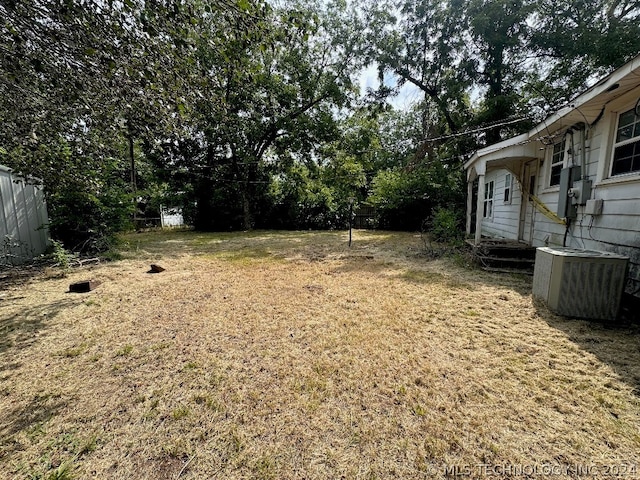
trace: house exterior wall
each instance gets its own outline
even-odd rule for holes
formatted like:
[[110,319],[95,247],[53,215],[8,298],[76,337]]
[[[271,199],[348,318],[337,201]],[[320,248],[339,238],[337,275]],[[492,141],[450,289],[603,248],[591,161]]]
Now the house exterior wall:
[[[484,178],[485,184],[494,181],[493,200],[493,216],[482,218],[482,235],[493,238],[498,238],[514,240],[518,240],[519,217],[522,200],[521,188],[516,175],[505,169],[489,170]],[[505,202],[505,192],[507,175],[511,176],[511,183],[509,187],[509,200]]]
[[8,168],[0,166],[0,264],[19,264],[31,259],[45,251],[49,244],[48,225],[48,219],[42,185],[33,179],[26,179],[14,176]]
[[[474,242],[481,242],[481,235],[504,238],[517,238],[534,246],[564,246],[605,251],[624,255],[631,258],[626,291],[640,298],[640,54],[579,95],[527,132],[476,151],[465,164],[468,183],[480,178],[479,192],[484,192],[486,183],[493,179],[495,208],[489,218],[482,218],[481,201],[477,201],[478,215]],[[587,197],[579,202],[575,217],[563,226],[564,212],[557,215],[559,200],[565,203],[572,201],[569,197],[560,198],[560,183],[567,180],[565,167],[582,166],[582,179],[590,179],[592,187]],[[500,206],[499,195],[504,167],[518,173],[522,192],[514,187],[513,204]],[[469,218],[472,209],[468,203],[467,233],[471,233]],[[513,222],[517,210],[519,222]],[[536,198],[528,196],[530,189]]]
[[[587,135],[585,153],[587,177],[594,183],[590,198],[603,200],[602,213],[598,215],[587,214],[585,206],[577,206],[577,217],[572,223],[565,238],[566,227],[553,222],[536,211],[532,246],[564,246],[607,251],[628,256],[631,261],[627,291],[631,293],[640,294],[640,172],[611,176],[611,164],[613,156],[613,145],[619,114],[633,108],[640,96],[640,89],[636,89],[606,106],[603,116]],[[559,187],[549,187],[550,165],[550,146],[545,151],[545,156],[540,173],[537,195],[552,211],[557,211]],[[580,146],[576,145],[576,154],[580,154]]]

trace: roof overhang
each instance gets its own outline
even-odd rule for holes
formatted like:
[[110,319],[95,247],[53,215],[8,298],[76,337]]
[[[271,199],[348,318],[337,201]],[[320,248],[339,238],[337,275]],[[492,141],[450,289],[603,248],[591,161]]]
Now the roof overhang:
[[504,168],[513,172],[517,173],[522,162],[536,158],[536,153],[537,143],[529,141],[529,134],[525,133],[520,135],[489,146],[479,150],[474,153],[470,160],[465,163],[464,167],[467,172],[467,177],[469,181],[474,180],[477,176],[486,174],[487,168]]
[[612,73],[578,96],[571,102],[548,117],[529,132],[531,137],[537,137],[542,134],[555,132],[579,123],[584,123],[591,125],[601,117],[607,104],[635,89],[640,88],[640,55],[639,55]]
[[478,176],[486,174],[487,168],[505,168],[517,173],[522,162],[537,158],[537,152],[541,145],[549,144],[544,138],[557,136],[569,127],[581,123],[591,126],[600,119],[607,104],[635,89],[640,89],[640,55],[612,73],[578,96],[568,105],[558,110],[528,132],[492,145],[476,151],[470,159],[464,165],[469,182]]

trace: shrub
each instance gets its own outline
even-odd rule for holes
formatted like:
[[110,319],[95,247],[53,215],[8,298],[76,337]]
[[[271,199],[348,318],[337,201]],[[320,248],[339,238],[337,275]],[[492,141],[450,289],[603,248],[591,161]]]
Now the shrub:
[[435,241],[447,243],[459,243],[462,239],[464,235],[462,224],[462,215],[456,209],[439,207],[434,210],[430,223],[429,232]]

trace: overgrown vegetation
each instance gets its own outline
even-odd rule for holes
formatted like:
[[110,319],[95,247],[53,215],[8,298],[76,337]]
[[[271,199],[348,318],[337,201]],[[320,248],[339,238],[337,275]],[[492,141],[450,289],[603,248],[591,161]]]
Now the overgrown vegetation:
[[460,210],[440,207],[434,210],[430,223],[430,227],[428,230],[435,241],[450,243],[460,242],[463,238],[463,218],[460,214]]
[[74,255],[65,249],[63,243],[55,239],[51,241],[50,256],[55,265],[63,271],[63,273],[67,273],[70,268]]
[[[640,52],[640,12],[633,0],[591,2],[479,0],[464,2],[426,0],[330,1],[311,4],[297,0],[270,3],[263,0],[68,2],[53,0],[25,0],[0,3],[0,121],[0,161],[18,171],[44,179],[53,236],[74,252],[107,249],[111,235],[158,214],[159,205],[181,207],[188,220],[200,230],[246,230],[254,228],[339,228],[347,224],[350,197],[359,205],[374,205],[379,213],[378,227],[415,230],[439,208],[462,209],[464,193],[461,165],[474,149],[521,131],[576,94],[590,82]],[[419,93],[412,105],[398,111],[389,104],[409,84]],[[369,73],[378,69],[378,83]]]

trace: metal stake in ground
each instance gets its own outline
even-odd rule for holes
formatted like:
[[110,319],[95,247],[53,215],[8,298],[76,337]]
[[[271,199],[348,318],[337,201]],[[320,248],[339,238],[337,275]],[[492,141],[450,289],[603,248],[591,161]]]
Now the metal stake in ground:
[[351,247],[352,241],[352,232],[353,212],[353,206],[355,199],[354,197],[350,197],[348,198],[349,206],[349,239],[348,246]]

